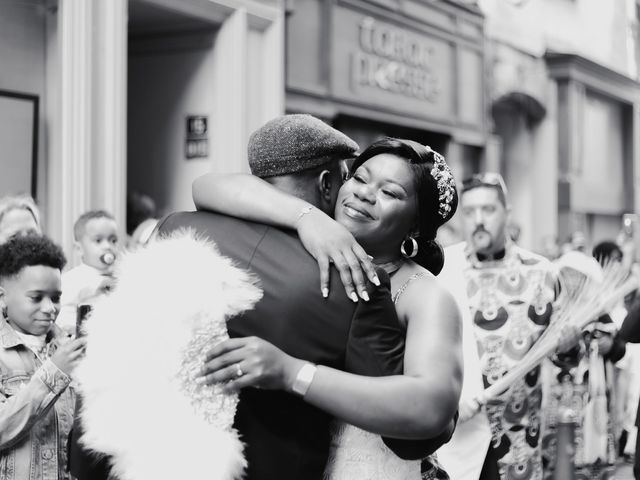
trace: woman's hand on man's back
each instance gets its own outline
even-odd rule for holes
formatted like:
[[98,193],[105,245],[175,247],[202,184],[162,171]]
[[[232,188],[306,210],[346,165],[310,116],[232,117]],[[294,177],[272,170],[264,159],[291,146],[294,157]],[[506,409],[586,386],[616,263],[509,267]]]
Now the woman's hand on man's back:
[[365,275],[373,284],[380,285],[372,259],[358,243],[350,232],[343,226],[315,207],[313,210],[301,217],[297,223],[297,231],[301,241],[308,252],[317,260],[320,271],[321,293],[325,297],[329,295],[330,263],[334,264],[339,273],[347,294],[354,302],[358,302],[358,295],[365,301],[369,300],[366,286]]

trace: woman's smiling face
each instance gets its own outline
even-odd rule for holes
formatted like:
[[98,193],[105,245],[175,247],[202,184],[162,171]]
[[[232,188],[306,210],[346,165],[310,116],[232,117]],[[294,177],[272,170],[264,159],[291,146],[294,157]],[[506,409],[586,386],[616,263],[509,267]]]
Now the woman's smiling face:
[[340,190],[336,204],[335,219],[349,229],[354,236],[371,255],[378,256],[398,251],[403,238],[416,226],[417,204],[416,190],[413,172],[407,161],[397,155],[385,153],[375,156],[365,161],[344,184]]

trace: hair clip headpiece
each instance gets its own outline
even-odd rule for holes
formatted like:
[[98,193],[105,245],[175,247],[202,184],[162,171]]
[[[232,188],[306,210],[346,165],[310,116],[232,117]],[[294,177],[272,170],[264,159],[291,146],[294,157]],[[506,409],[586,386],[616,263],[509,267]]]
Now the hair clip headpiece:
[[453,201],[455,189],[455,180],[452,173],[443,156],[429,147],[430,146],[425,146],[426,149],[434,155],[434,164],[430,172],[431,175],[436,182],[439,195],[439,201],[438,214],[443,218],[447,218],[447,217],[451,210],[451,202]]

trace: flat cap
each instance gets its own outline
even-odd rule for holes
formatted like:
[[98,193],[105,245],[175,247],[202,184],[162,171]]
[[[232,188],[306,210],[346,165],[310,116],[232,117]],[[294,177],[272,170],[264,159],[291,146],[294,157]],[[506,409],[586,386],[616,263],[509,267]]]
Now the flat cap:
[[291,114],[275,118],[267,123],[251,134],[248,145],[248,158],[250,169],[253,174],[262,178],[295,173],[310,169],[334,161],[355,157],[359,148],[357,143],[341,132],[333,128],[317,118],[307,114]]

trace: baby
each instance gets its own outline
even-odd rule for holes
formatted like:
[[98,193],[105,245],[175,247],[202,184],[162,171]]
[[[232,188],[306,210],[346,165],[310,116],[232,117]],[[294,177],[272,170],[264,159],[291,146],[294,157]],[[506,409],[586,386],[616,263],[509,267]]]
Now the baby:
[[95,298],[109,289],[113,280],[112,275],[113,264],[116,258],[119,239],[117,225],[113,216],[104,210],[93,210],[82,214],[74,224],[74,230],[75,248],[80,251],[82,263],[62,275],[62,296],[61,300],[62,308],[57,324],[71,335],[75,330],[77,310],[79,305],[91,303]]

